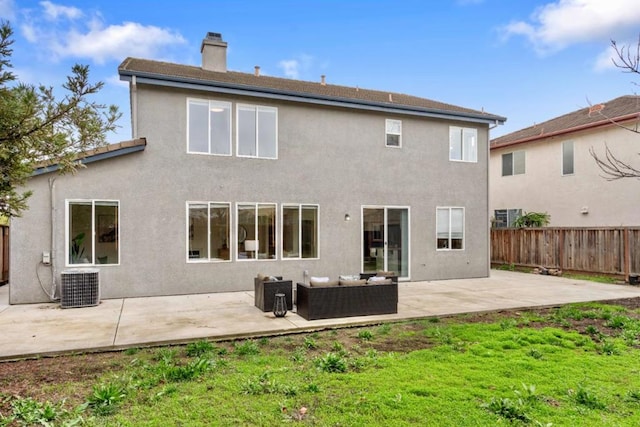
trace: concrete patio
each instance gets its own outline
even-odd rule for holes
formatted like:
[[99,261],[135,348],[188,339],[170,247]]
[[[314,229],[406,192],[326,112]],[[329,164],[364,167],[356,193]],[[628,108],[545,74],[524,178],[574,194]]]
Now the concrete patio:
[[186,342],[203,338],[219,340],[299,332],[318,329],[468,313],[509,309],[560,305],[568,303],[640,297],[640,287],[627,285],[614,285],[557,277],[496,270],[492,270],[490,278],[399,283],[398,314],[308,321],[294,313],[289,313],[283,318],[275,318],[272,313],[263,313],[254,306],[253,291],[158,297],[109,299],[103,301],[96,307],[61,309],[58,303],[19,305],[8,305],[9,285],[0,286],[0,360],[7,360],[68,352],[115,350],[129,347]]

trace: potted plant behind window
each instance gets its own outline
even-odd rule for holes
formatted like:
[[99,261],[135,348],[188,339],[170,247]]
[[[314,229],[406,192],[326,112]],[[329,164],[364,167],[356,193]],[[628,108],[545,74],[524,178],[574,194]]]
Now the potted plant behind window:
[[73,264],[77,264],[84,254],[84,248],[83,244],[85,239],[85,233],[80,231],[72,240],[70,249],[71,263]]

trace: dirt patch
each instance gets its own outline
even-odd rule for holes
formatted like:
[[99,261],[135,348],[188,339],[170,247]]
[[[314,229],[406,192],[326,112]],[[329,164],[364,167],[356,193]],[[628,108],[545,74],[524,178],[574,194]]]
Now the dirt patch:
[[[8,398],[13,396],[31,397],[40,401],[58,402],[64,398],[70,408],[84,402],[101,375],[108,372],[116,374],[138,357],[131,352],[119,351],[115,352],[80,354],[6,362],[0,362],[0,413],[6,414],[10,411]],[[371,349],[378,351],[408,352],[433,347],[434,341],[423,333],[427,321],[398,323],[392,326],[392,334],[385,330],[385,325],[344,328],[311,333],[283,336],[266,340],[268,348],[292,353],[301,347],[306,346],[310,356],[319,355],[341,346],[351,352],[363,353]],[[599,340],[593,333],[595,328],[604,337],[616,334],[616,329],[609,327],[607,320],[592,318],[571,319],[565,316],[561,321],[554,320],[552,314],[557,312],[557,307],[527,310],[511,310],[472,314],[434,320],[434,323],[460,322],[491,322],[528,318],[544,319],[525,325],[534,328],[552,326],[575,330]],[[608,304],[621,306],[636,312],[624,314],[631,317],[640,318],[640,298],[627,298],[604,302]],[[220,342],[217,346],[233,352],[233,342]],[[372,339],[367,339],[367,333],[372,333]],[[147,355],[152,352],[157,350],[151,349]]]

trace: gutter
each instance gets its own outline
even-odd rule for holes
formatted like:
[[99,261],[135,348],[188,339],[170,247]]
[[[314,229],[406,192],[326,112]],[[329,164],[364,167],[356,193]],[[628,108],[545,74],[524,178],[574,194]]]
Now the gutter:
[[348,108],[404,114],[447,119],[472,121],[473,122],[491,124],[504,124],[506,118],[498,116],[416,107],[404,105],[390,105],[385,103],[347,98],[340,98],[321,95],[279,90],[256,86],[251,86],[225,83],[216,81],[205,81],[193,78],[169,76],[143,72],[137,73],[126,70],[119,70],[121,80],[130,81],[134,80],[139,83],[187,89],[203,90],[213,92],[298,102]]
[[518,140],[500,144],[492,145],[490,149],[493,150],[533,141],[562,135],[579,131],[610,125],[614,125],[620,122],[623,122],[635,119],[640,119],[640,112],[636,112],[621,116],[612,119],[608,119],[576,126],[548,133],[543,133],[533,136],[522,138]]

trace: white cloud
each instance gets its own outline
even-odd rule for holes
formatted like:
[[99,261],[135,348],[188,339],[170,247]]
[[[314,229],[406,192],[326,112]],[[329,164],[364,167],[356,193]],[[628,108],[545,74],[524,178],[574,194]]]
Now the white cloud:
[[283,69],[284,75],[289,78],[295,79],[299,79],[299,69],[300,63],[296,60],[283,60],[278,63],[279,68]]
[[594,68],[597,71],[604,71],[616,68],[612,60],[612,59],[617,57],[615,50],[611,46],[599,54],[595,61]]
[[21,32],[26,40],[36,45],[51,61],[67,58],[77,58],[88,59],[98,64],[103,64],[110,60],[120,61],[128,56],[134,56],[159,59],[169,48],[187,43],[178,32],[154,26],[131,22],[125,22],[120,24],[106,25],[99,14],[88,15],[81,10],[73,7],[60,6],[48,1],[42,1],[39,13],[32,12],[20,25]]
[[53,3],[49,1],[43,1],[39,3],[44,9],[44,14],[46,19],[54,21],[61,17],[66,19],[73,20],[83,17],[83,12],[78,8],[59,5]]
[[278,63],[278,67],[282,69],[285,76],[289,78],[296,79],[304,78],[309,72],[314,64],[314,58],[309,55],[303,54],[296,57],[298,58],[282,60]]
[[15,2],[12,0],[0,0],[0,18],[8,20],[10,20],[14,19],[15,15]]
[[640,24],[640,10],[637,0],[559,0],[540,7],[533,12],[529,21],[515,21],[502,28],[505,36],[523,36],[529,40],[537,51],[541,53],[547,53],[557,51],[573,44],[586,42],[608,40],[622,34],[626,34]]
[[105,27],[95,22],[87,32],[72,30],[53,46],[55,52],[61,57],[71,57],[90,58],[97,63],[101,64],[110,59],[120,60],[127,56],[133,56],[149,58],[157,57],[163,48],[168,46],[187,43],[180,34],[154,26],[145,26],[141,24],[132,22],[126,22],[120,25],[110,25]]

